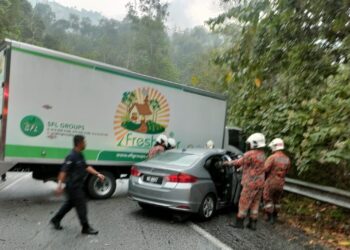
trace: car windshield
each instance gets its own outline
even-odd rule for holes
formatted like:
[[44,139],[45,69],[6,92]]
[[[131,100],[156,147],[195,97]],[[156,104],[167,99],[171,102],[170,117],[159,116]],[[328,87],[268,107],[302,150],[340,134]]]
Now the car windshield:
[[156,157],[150,160],[150,162],[176,166],[187,167],[191,166],[194,163],[200,158],[198,155],[190,154],[186,153],[166,152],[156,156]]

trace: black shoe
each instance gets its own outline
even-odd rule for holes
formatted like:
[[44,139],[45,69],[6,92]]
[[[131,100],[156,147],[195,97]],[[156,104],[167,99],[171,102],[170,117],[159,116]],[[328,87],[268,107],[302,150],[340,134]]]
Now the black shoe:
[[267,222],[272,225],[275,223],[275,218],[273,214],[274,213],[267,213],[266,222]]
[[277,221],[278,217],[278,213],[274,211],[271,215],[271,217],[270,221],[269,221],[271,225],[275,224]]
[[87,227],[82,229],[82,234],[93,235],[97,235],[98,233],[98,231],[90,227]]
[[53,225],[54,229],[58,230],[62,230],[63,228],[60,224],[60,222],[57,222],[52,219],[51,221],[50,219],[50,223]]
[[249,222],[247,226],[247,228],[252,229],[250,230],[256,231],[257,227],[256,228],[257,222],[257,220],[255,219],[251,219],[250,217]]
[[243,229],[244,227],[244,219],[242,218],[236,218],[236,219],[235,223],[231,223],[228,225],[234,228],[236,228]]

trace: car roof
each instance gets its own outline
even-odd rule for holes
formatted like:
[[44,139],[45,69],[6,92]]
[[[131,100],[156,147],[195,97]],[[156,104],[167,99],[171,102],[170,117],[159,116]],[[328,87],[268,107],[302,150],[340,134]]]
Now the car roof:
[[[184,149],[177,149],[169,150],[160,154],[172,153],[176,153],[185,155],[186,154],[194,155],[198,156],[198,160],[199,160],[210,157],[216,155],[223,155],[225,154],[225,150],[219,149],[196,148],[186,148]],[[144,161],[134,164],[137,166],[156,167],[160,166],[158,161],[153,161],[157,159],[153,158],[152,159],[148,159]],[[176,166],[177,170],[181,169],[185,169],[191,166]]]

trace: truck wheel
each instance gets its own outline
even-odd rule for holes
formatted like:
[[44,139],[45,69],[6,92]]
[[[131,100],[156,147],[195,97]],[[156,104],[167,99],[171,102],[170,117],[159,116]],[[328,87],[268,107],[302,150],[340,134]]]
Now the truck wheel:
[[198,215],[201,220],[208,220],[214,215],[216,208],[216,202],[215,198],[213,194],[208,194],[203,200],[199,209]]
[[116,180],[113,174],[109,172],[106,172],[102,171],[101,174],[105,175],[105,179],[102,183],[96,176],[92,176],[88,179],[87,186],[88,195],[95,199],[106,199],[112,196],[114,193],[116,189]]

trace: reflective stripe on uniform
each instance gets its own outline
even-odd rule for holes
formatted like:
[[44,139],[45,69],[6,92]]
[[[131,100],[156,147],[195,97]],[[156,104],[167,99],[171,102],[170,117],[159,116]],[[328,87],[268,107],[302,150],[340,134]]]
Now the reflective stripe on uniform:
[[272,208],[274,206],[273,203],[268,203],[264,206],[265,210],[267,208]]
[[258,214],[258,210],[251,210],[251,214],[253,215],[257,215]]
[[243,218],[245,218],[247,215],[248,211],[246,210],[242,211],[239,211],[238,216],[238,217]]

